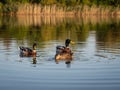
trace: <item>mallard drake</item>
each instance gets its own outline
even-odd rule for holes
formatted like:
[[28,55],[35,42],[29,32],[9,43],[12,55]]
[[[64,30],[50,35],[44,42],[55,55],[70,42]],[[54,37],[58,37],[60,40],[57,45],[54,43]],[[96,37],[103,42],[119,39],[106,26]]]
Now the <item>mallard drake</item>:
[[20,56],[36,56],[36,48],[37,44],[35,42],[33,45],[33,49],[31,49],[27,47],[20,46],[19,49],[20,47]]
[[55,60],[72,60],[73,53],[72,52],[70,48],[69,49],[69,44],[73,44],[75,43],[71,40],[70,39],[66,39],[65,44],[65,46],[58,46],[56,47],[56,51]]

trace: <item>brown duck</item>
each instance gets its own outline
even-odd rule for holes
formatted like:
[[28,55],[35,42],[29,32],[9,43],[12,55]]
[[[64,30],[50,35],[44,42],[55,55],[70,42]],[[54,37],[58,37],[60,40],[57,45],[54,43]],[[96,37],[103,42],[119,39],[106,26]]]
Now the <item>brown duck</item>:
[[35,42],[33,45],[33,49],[26,47],[21,46],[19,47],[20,49],[20,56],[23,56],[21,57],[25,56],[29,57],[30,56],[36,56],[36,48],[37,44]]
[[69,39],[66,39],[65,44],[65,46],[58,46],[56,47],[56,51],[55,60],[72,60],[73,56],[73,53],[69,47],[69,44],[74,44],[74,42]]

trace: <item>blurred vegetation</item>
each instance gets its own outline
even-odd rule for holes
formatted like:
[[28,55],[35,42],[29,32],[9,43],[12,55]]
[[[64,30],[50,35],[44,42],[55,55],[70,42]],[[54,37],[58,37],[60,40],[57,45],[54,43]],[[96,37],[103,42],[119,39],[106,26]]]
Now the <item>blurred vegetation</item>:
[[3,4],[18,3],[34,3],[46,5],[46,4],[50,5],[51,4],[55,4],[69,6],[73,6],[82,4],[93,5],[93,4],[100,5],[104,5],[119,6],[120,4],[120,0],[0,0],[1,3]]
[[[75,40],[76,37],[76,39],[81,41],[85,41],[88,35],[87,36],[88,32],[88,28],[90,27],[85,27],[87,26],[83,24],[83,21],[79,24],[78,25],[76,19],[66,18],[67,19],[61,18],[64,20],[60,21],[56,19],[56,22],[52,21],[53,18],[51,18],[51,22],[47,21],[44,21],[47,19],[43,18],[40,22],[41,22],[39,25],[39,20],[41,19],[38,19],[38,23],[34,23],[34,19],[33,21],[30,21],[33,23],[26,22],[27,20],[25,19],[24,18],[22,22],[18,21],[21,20],[16,17],[11,17],[5,16],[1,18],[0,19],[0,38],[15,38],[15,39],[24,41],[25,40],[29,41],[33,43],[35,41],[40,42],[38,43],[51,40],[64,40],[66,38],[70,38],[74,40]],[[82,26],[83,25],[85,26]]]
[[120,21],[116,18],[117,19],[109,18],[96,18],[92,17],[88,18],[62,18],[58,20],[58,18],[53,17],[49,20],[45,18],[40,19],[40,18],[37,17],[37,22],[34,21],[36,21],[35,18],[31,17],[29,17],[29,19],[32,18],[31,21],[27,20],[27,17],[23,18],[21,22],[21,18],[4,16],[0,18],[0,39],[8,39],[12,38],[13,39],[18,40],[18,42],[22,40],[24,42],[32,43],[36,41],[39,43],[52,40],[64,40],[67,38],[71,38],[73,41],[84,42],[86,41],[89,35],[89,31],[95,31],[96,33],[96,39],[98,42],[102,42],[107,41],[105,42],[110,42],[114,43],[116,40],[120,42]]
[[[96,42],[103,42],[108,48],[108,46],[112,47],[116,42],[120,42],[120,20],[119,18],[101,17],[97,18],[93,17],[71,17],[62,18],[58,17],[46,17],[36,17],[36,18],[31,16],[27,17],[19,17],[19,18],[16,16],[4,16],[0,17],[0,39],[4,44],[8,43],[7,44],[6,46],[11,45],[11,44],[13,40],[20,45],[27,44],[31,46],[34,42],[37,42],[40,46],[37,47],[45,47],[45,42],[53,41],[53,42],[57,40],[59,41],[63,41],[67,38],[69,38],[76,42],[80,42],[82,46],[86,45],[82,42],[86,42],[88,40],[89,34],[91,34],[95,33],[95,36]],[[106,43],[109,42],[111,43]],[[89,33],[90,32],[92,33]]]
[[[99,7],[103,6],[106,7],[111,7],[115,8],[115,7],[119,8],[120,6],[120,0],[0,0],[0,12],[7,14],[16,14],[16,13],[18,10],[20,6],[18,5],[22,4],[26,5],[24,4],[29,4],[31,5],[36,4],[44,6],[48,5],[47,6],[55,5],[61,7],[63,7],[61,8],[65,10],[63,11],[75,11],[79,10],[84,11],[85,8],[83,7],[86,6],[92,7],[93,6],[95,8],[94,6]],[[55,10],[50,8],[55,8],[53,7],[49,7],[50,9],[51,10],[52,10],[54,11]],[[42,6],[41,8],[43,8]],[[33,7],[34,9],[34,6]]]

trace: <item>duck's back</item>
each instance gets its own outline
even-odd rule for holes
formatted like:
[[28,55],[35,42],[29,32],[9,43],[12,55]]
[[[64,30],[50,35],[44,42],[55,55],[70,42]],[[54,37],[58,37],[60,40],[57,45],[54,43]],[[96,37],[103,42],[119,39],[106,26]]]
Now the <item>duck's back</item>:
[[27,47],[23,47],[21,46],[19,47],[20,49],[20,55],[21,57],[26,56],[31,56],[33,52],[31,51],[33,50]]
[[31,51],[33,50],[27,47],[23,47],[21,46],[19,47],[21,51],[33,52]]
[[58,54],[62,53],[65,48],[65,46],[57,46],[56,49],[56,54]]
[[61,46],[57,46],[56,49],[56,54],[57,54],[70,53],[71,54],[72,53],[70,48],[69,47]]

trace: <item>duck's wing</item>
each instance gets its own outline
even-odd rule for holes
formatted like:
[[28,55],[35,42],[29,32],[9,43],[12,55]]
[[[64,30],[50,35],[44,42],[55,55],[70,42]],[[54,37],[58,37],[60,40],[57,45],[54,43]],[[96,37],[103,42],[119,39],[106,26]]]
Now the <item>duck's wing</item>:
[[19,46],[21,47],[19,47],[21,51],[29,52],[33,52],[31,51],[33,50],[27,47]]
[[66,47],[64,46],[56,46],[56,49],[64,49]]
[[65,47],[66,46],[56,46],[56,54],[60,54],[64,51]]
[[72,54],[72,52],[70,48],[69,47],[61,46],[57,46],[56,49],[56,54],[63,54],[67,53],[68,54]]

